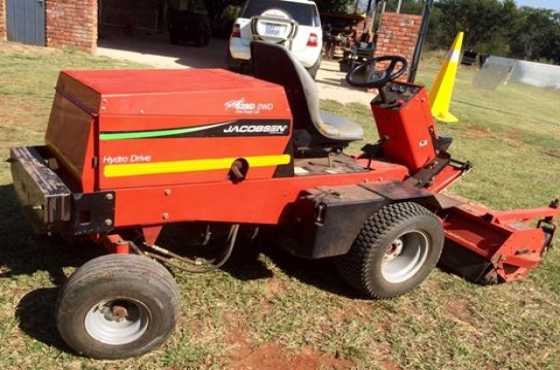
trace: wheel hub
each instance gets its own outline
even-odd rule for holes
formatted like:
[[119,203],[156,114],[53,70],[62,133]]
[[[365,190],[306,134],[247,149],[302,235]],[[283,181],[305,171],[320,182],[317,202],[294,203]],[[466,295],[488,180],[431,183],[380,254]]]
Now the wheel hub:
[[401,238],[398,238],[389,246],[385,255],[384,258],[386,261],[391,260],[401,255],[402,252],[404,247],[404,243]]
[[425,232],[417,230],[413,230],[404,233],[394,240],[387,248],[383,259],[381,271],[384,279],[390,283],[397,284],[405,282],[415,276],[425,263],[428,257],[430,246],[430,240]]
[[131,343],[139,339],[147,331],[149,320],[148,310],[146,306],[140,302],[128,299],[115,299],[100,302],[92,307],[86,315],[84,322],[87,333],[96,340],[105,344],[114,345],[121,345]]
[[119,322],[128,317],[128,310],[124,307],[119,305],[116,305],[112,306],[111,311],[112,315],[115,320],[115,321]]

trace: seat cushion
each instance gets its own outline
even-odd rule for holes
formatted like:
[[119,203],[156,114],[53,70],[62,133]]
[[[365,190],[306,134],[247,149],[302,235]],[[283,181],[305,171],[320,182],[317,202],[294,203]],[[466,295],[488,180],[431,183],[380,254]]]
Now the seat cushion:
[[339,143],[345,145],[352,141],[363,139],[364,134],[361,126],[349,120],[330,113],[320,111],[319,91],[316,83],[310,76],[308,72],[294,56],[291,52],[281,45],[267,43],[259,41],[253,41],[251,45],[254,74],[257,78],[281,85],[285,88],[294,120],[294,131],[299,133],[299,137],[306,139],[296,140],[295,145],[303,147],[322,147]]
[[329,112],[321,111],[320,116],[321,121],[320,126],[321,131],[327,136],[333,139],[348,141],[362,140],[364,136],[363,128],[358,124],[346,118],[338,116]]

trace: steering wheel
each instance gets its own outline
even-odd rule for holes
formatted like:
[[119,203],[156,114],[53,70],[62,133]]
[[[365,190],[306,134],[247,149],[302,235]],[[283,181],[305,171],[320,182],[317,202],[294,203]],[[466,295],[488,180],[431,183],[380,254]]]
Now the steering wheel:
[[[383,56],[370,58],[356,67],[347,74],[346,79],[349,84],[356,87],[377,88],[379,89],[388,83],[397,79],[403,75],[408,70],[408,61],[403,56]],[[382,63],[384,62],[388,62],[387,67],[383,70],[376,71],[375,67],[378,63]],[[397,71],[396,69],[399,64],[401,65]]]

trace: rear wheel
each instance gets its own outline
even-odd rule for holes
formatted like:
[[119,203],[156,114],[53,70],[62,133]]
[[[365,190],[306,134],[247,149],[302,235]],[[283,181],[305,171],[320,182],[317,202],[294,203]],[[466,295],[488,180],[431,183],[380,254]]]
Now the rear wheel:
[[316,63],[311,67],[308,70],[309,73],[314,80],[315,80],[318,72],[319,71],[322,60],[321,56],[320,56]]
[[198,47],[205,47],[209,45],[211,36],[211,31],[206,26],[202,25],[198,28],[195,44]]
[[337,267],[342,277],[352,286],[362,293],[375,298],[393,298],[404,294],[418,287],[427,277],[436,265],[441,255],[444,242],[444,232],[440,221],[433,213],[418,204],[412,203],[400,203],[386,206],[373,215],[369,217],[347,255],[338,258]]
[[176,283],[170,273],[161,265],[145,257],[134,255],[107,255],[92,260],[80,267],[70,278],[62,289],[59,297],[56,314],[58,330],[66,343],[78,353],[91,357],[105,359],[115,359],[139,356],[159,346],[172,332],[178,317],[180,296]]
[[226,64],[229,70],[237,72],[241,72],[241,64],[238,60],[234,59],[232,55],[229,46],[229,44],[226,48]]
[[170,43],[173,45],[179,45],[180,43],[180,38],[178,32],[174,29],[170,29],[169,31],[169,35]]

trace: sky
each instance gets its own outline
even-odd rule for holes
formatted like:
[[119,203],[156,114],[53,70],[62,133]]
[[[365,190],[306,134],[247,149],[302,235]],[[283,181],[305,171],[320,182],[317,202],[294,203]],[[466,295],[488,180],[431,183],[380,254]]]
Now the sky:
[[551,9],[560,10],[560,1],[558,0],[517,0],[517,3],[521,6],[530,6],[534,7],[547,8]]

